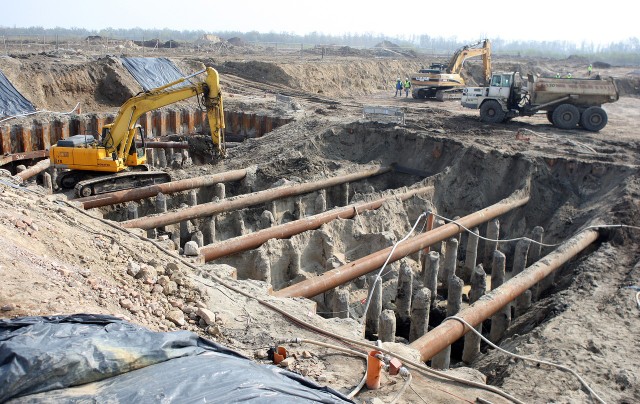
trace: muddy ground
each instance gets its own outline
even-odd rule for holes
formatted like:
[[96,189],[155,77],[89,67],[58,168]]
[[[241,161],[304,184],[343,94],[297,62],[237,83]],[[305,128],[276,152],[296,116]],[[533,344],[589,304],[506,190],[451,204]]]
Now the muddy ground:
[[[480,124],[476,111],[463,109],[458,103],[394,98],[392,86],[396,76],[406,77],[433,59],[366,57],[355,55],[306,58],[254,54],[172,59],[185,74],[209,64],[220,71],[226,109],[271,113],[294,118],[293,122],[229,150],[228,158],[171,171],[176,179],[248,167],[256,171],[245,180],[227,186],[227,197],[279,185],[321,179],[379,165],[396,164],[418,170],[418,174],[391,173],[350,184],[350,202],[370,199],[390,191],[433,184],[435,191],[326,225],[285,240],[271,240],[258,249],[202,265],[190,266],[170,252],[135,236],[147,233],[135,230],[130,233],[99,219],[124,220],[126,205],[83,211],[67,203],[69,194],[42,195],[43,189],[32,183],[26,188],[11,188],[8,176],[0,186],[0,304],[2,317],[83,313],[113,314],[158,331],[192,330],[266,364],[265,351],[281,338],[299,337],[335,342],[218,283],[211,274],[227,277],[228,282],[285,310],[303,321],[350,338],[363,338],[359,322],[368,280],[363,278],[344,286],[350,293],[352,319],[330,318],[332,293],[312,299],[278,299],[268,296],[269,287],[277,289],[389,246],[404,237],[420,214],[430,207],[445,217],[463,216],[497,202],[524,187],[529,187],[531,198],[527,205],[501,217],[502,238],[527,237],[535,226],[545,227],[545,243],[558,244],[590,224],[640,226],[637,125],[640,121],[640,94],[637,67],[611,67],[596,69],[598,74],[617,77],[622,96],[618,102],[605,105],[610,123],[600,133],[554,129],[543,115],[516,119],[501,125]],[[515,352],[558,362],[577,371],[606,402],[631,403],[640,401],[640,339],[639,309],[628,286],[640,284],[639,229],[627,228],[602,231],[599,240],[557,273],[555,281],[523,316],[516,318],[500,345]],[[84,112],[113,112],[140,89],[115,58],[61,52],[0,58],[0,69],[40,110],[69,111],[80,101]],[[483,352],[469,366],[461,364],[459,351],[453,355],[454,372],[470,379],[486,381],[527,402],[590,402],[589,395],[572,375],[512,358],[483,346]],[[319,192],[275,203],[220,215],[216,227],[218,241],[318,212]],[[346,393],[356,386],[364,369],[362,360],[311,345],[290,347],[297,357],[290,369]],[[401,402],[474,402],[478,396],[491,402],[508,402],[495,394],[414,372],[412,386],[402,396]],[[585,60],[528,60],[494,56],[494,70],[517,70],[545,74],[571,71],[577,78],[586,74]],[[406,108],[406,125],[362,119],[363,105],[380,105]],[[359,402],[376,397],[389,402],[402,387],[401,379],[384,376],[380,391],[364,391],[355,399]],[[385,308],[393,308],[397,275],[401,262],[396,262],[384,279]],[[341,191],[337,187],[324,194],[327,208],[341,205]],[[275,102],[275,92],[294,97],[296,109],[284,108]],[[420,257],[414,253],[402,260],[420,278]],[[209,323],[195,313],[202,306],[216,315]],[[514,244],[500,243],[510,265]],[[469,64],[470,83],[479,72],[478,65]],[[258,279],[264,264],[270,267],[270,277]],[[193,230],[206,228],[205,220],[192,222]],[[273,219],[265,219],[265,210],[277,211]],[[212,190],[204,190],[198,196],[211,199]],[[176,197],[174,209],[187,198]],[[294,272],[293,256],[301,261]],[[396,342],[406,343],[406,336],[399,335]]]

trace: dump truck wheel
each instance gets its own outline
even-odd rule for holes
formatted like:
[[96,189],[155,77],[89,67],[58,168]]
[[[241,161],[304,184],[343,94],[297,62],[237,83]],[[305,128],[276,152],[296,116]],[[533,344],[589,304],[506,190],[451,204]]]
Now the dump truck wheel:
[[493,123],[499,123],[503,121],[505,117],[505,113],[498,102],[494,100],[489,100],[482,104],[480,111],[480,119],[482,122]]
[[549,122],[553,124],[553,111],[547,111],[546,114],[546,116]]
[[605,127],[608,121],[608,117],[605,111],[600,107],[593,106],[586,109],[582,114],[580,120],[580,124],[583,128],[587,130],[596,132],[600,130]]
[[580,119],[580,113],[577,107],[573,105],[569,104],[562,104],[553,111],[552,119],[553,125],[561,129],[572,129],[576,127]]

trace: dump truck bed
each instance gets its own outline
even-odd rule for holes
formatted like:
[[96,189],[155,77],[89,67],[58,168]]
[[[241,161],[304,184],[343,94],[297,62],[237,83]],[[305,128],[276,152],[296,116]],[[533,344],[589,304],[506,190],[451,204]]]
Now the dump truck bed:
[[605,79],[559,78],[536,78],[532,81],[529,76],[528,87],[532,105],[540,105],[545,104],[566,96],[571,96],[569,103],[579,106],[587,106],[600,105],[618,100],[619,94],[616,86],[612,78]]

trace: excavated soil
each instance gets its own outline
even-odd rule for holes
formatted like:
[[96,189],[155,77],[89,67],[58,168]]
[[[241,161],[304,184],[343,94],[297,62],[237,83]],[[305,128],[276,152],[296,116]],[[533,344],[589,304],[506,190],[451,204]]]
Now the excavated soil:
[[[600,133],[554,129],[543,116],[520,118],[496,126],[478,122],[477,111],[465,110],[456,102],[441,103],[393,97],[392,82],[433,61],[420,58],[387,58],[351,54],[303,60],[297,57],[274,58],[262,54],[207,58],[185,57],[172,59],[185,74],[209,65],[219,69],[226,109],[269,113],[294,119],[264,136],[229,149],[227,158],[170,169],[176,179],[251,167],[251,173],[241,182],[226,184],[227,197],[350,173],[375,165],[407,168],[349,184],[349,202],[370,200],[388,193],[432,184],[434,191],[402,201],[394,200],[375,211],[362,212],[353,219],[341,219],[287,239],[269,241],[259,248],[191,268],[175,255],[135,236],[147,232],[123,230],[113,222],[126,220],[127,205],[83,211],[68,202],[69,194],[46,195],[35,182],[17,188],[6,174],[0,186],[0,297],[1,317],[86,313],[113,314],[158,331],[189,329],[267,364],[266,350],[281,338],[327,339],[219,283],[210,274],[238,277],[230,283],[291,313],[300,321],[352,338],[362,338],[360,323],[368,281],[364,276],[344,286],[350,293],[350,319],[331,318],[333,292],[310,299],[276,299],[267,294],[270,287],[277,290],[390,246],[405,236],[421,213],[431,208],[446,217],[464,216],[501,200],[524,188],[530,192],[528,204],[500,217],[502,240],[530,235],[535,225],[544,227],[546,244],[560,243],[590,224],[621,224],[634,227],[606,229],[587,251],[565,265],[529,311],[515,320],[500,345],[514,352],[560,363],[577,371],[606,402],[630,403],[640,401],[640,381],[636,365],[640,362],[639,311],[628,286],[640,285],[640,230],[637,124],[640,120],[640,83],[634,67],[604,67],[595,73],[615,77],[623,98],[605,106],[610,122]],[[116,58],[62,53],[0,57],[0,68],[22,94],[42,110],[67,112],[79,102],[84,113],[116,112],[121,103],[141,90]],[[482,344],[482,353],[466,368],[454,348],[451,373],[493,384],[526,402],[590,402],[589,394],[571,374],[511,358]],[[344,205],[344,188],[337,187],[217,216],[216,239],[227,239],[317,213],[321,209]],[[291,347],[296,359],[290,369],[345,393],[356,387],[364,369],[362,360],[314,346]],[[478,397],[495,403],[508,401],[497,395],[415,372],[411,388],[404,392],[401,402],[474,402]],[[583,64],[573,60],[540,60],[494,57],[494,70],[531,72],[543,75],[569,70],[582,77]],[[383,278],[383,308],[393,308],[400,265],[409,265],[418,280],[421,275],[420,256],[416,253],[390,265]],[[362,119],[363,105],[383,105],[405,108],[406,125]],[[356,401],[377,398],[388,402],[402,387],[401,379],[384,375],[380,391],[363,390]],[[298,109],[284,109],[274,101],[276,92],[292,96]],[[199,306],[215,312],[215,324],[206,324],[195,314]],[[139,201],[140,214],[156,214],[153,200]],[[192,148],[207,156],[207,138],[192,139]],[[169,210],[188,202],[186,194],[169,198]],[[214,199],[213,188],[200,189],[197,200],[204,202]],[[500,243],[510,269],[514,243]],[[472,84],[481,73],[477,63],[466,68]],[[191,230],[204,230],[208,221],[194,219]],[[398,335],[396,347],[406,343],[406,335]],[[260,280],[267,264],[271,276]],[[554,249],[543,247],[543,255]]]

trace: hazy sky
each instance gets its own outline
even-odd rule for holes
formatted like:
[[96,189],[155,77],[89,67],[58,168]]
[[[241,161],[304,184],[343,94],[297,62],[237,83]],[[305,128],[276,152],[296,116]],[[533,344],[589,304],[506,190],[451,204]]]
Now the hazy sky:
[[604,44],[640,36],[637,13],[631,11],[626,1],[612,0],[601,2],[558,0],[514,1],[483,1],[479,0],[435,1],[424,0],[386,1],[316,0],[312,2],[288,0],[238,0],[234,1],[198,0],[115,0],[103,1],[81,0],[4,0],[0,17],[0,27],[27,27],[32,26],[98,29],[109,28],[167,28],[179,30],[285,32],[300,34],[315,32],[331,34],[356,33],[382,34],[392,36],[425,35],[470,41],[482,38],[513,40],[565,40],[579,43],[584,41]]

